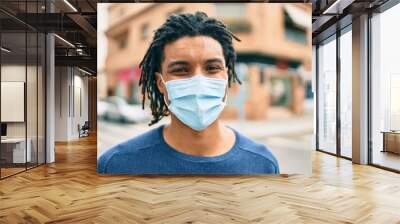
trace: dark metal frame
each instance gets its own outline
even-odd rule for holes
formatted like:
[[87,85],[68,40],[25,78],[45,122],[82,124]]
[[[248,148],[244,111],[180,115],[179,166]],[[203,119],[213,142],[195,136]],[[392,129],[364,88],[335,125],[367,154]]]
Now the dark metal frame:
[[336,34],[336,154],[341,157],[341,116],[340,109],[341,99],[340,88],[341,75],[340,54],[340,47],[341,39],[340,41],[341,31],[337,29]]
[[368,66],[367,73],[367,93],[368,91],[367,100],[367,109],[368,107],[367,116],[368,123],[367,126],[367,131],[368,135],[367,139],[368,143],[368,157],[367,155],[368,164],[373,164],[372,161],[372,155],[373,151],[372,146],[372,94],[371,96],[372,90],[372,81],[371,83],[372,78],[371,73],[372,75],[371,55],[372,57],[372,45],[371,38],[372,40],[371,26],[371,22],[372,14],[370,11],[368,14],[368,19],[367,24],[368,22],[367,39],[367,44],[368,48],[367,59]]
[[[2,53],[0,49],[0,124],[2,123],[1,120],[1,80],[2,76],[1,69]],[[2,33],[1,31],[0,33],[0,48],[2,45]],[[2,149],[1,143],[0,145],[0,166],[1,164],[1,157],[2,159],[1,155]],[[2,176],[1,170],[2,172],[1,165],[0,168],[0,180]],[[0,23],[0,32],[2,27],[2,23]],[[0,136],[1,138],[1,133]]]
[[315,48],[315,71],[315,97],[316,103],[315,101],[316,109],[316,122],[315,126],[316,128],[316,133],[315,146],[318,151],[319,147],[319,96],[318,92],[319,88],[319,50],[319,44],[317,44]]

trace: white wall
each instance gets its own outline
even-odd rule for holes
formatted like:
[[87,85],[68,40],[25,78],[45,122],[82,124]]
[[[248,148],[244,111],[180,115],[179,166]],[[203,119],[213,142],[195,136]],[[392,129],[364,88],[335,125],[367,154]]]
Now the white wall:
[[[2,65],[1,68],[1,81],[11,81],[26,82],[25,78],[26,72],[26,68],[29,74],[35,68],[31,66],[25,67],[25,65],[14,65],[10,64],[8,65]],[[7,136],[10,137],[25,137],[25,126],[26,126],[25,122],[7,122]],[[28,92],[26,96],[33,96],[33,93]],[[28,117],[29,122],[33,118],[29,117]],[[7,110],[7,108],[1,108],[1,110]],[[36,89],[35,91],[34,93],[36,93]],[[29,102],[32,100],[28,100]]]
[[[78,124],[83,125],[85,121],[88,121],[88,80],[87,76],[84,77],[76,74],[77,69],[76,71],[75,69],[74,81],[73,86],[74,84],[74,88],[73,96],[71,96],[74,100],[74,106],[72,109],[72,113],[71,126],[72,128],[70,134],[73,138],[77,138],[79,137],[78,128]],[[81,74],[83,73],[78,73]]]
[[[75,68],[69,67],[56,67],[56,80],[55,87],[56,85],[55,98],[55,114],[56,126],[55,141],[67,141],[79,138],[78,128],[78,124],[83,125],[88,119],[88,78],[81,72]],[[80,112],[80,105],[82,111]]]
[[56,67],[55,70],[55,141],[68,141],[68,127],[69,129],[68,121],[69,113],[68,109],[69,105],[68,101],[69,101],[68,90],[70,82],[70,77],[68,71],[69,71],[68,67]]
[[[2,87],[5,82],[24,82],[26,87],[26,102],[23,98],[24,98],[25,89],[19,89],[19,94],[23,94],[21,103],[24,104],[18,108],[12,108],[12,106],[4,106],[2,101],[2,108],[1,106],[2,113],[22,113],[23,117],[26,111],[26,121],[24,117],[21,122],[7,122],[7,137],[12,138],[24,138],[26,135],[29,140],[32,158],[32,162],[36,162],[36,158],[38,158],[40,163],[44,162],[45,139],[44,138],[45,131],[44,103],[45,96],[44,83],[44,75],[42,72],[42,66],[37,66],[39,67],[29,65],[27,66],[19,64],[5,64],[1,66],[1,75]],[[8,98],[6,94],[11,94],[2,89],[2,98]]]

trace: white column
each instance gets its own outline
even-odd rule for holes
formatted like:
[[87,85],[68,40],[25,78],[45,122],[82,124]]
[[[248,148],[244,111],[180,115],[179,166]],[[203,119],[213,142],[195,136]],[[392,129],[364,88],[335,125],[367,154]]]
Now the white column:
[[47,34],[46,39],[46,59],[47,63],[46,72],[46,115],[47,115],[46,120],[46,146],[47,144],[46,151],[46,163],[51,163],[55,161],[54,135],[55,133],[55,70],[54,72],[55,64],[55,57],[54,50],[55,46],[54,41],[54,34]]
[[368,164],[368,38],[368,15],[363,15],[353,20],[352,29],[353,34],[352,35],[352,70],[353,75],[352,84],[352,92],[353,96],[352,105],[352,159],[354,163],[363,164]]
[[[55,146],[54,142],[55,128],[55,45],[54,34],[50,33],[46,35],[46,97],[46,163],[50,163],[55,162]],[[54,7],[50,1],[46,1],[46,12],[54,12]]]

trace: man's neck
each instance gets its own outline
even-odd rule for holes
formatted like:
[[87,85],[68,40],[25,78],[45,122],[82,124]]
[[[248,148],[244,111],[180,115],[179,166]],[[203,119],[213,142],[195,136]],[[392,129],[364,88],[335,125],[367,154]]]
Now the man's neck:
[[201,131],[196,131],[187,126],[180,121],[172,115],[170,124],[165,126],[163,133],[164,138],[167,143],[176,150],[186,154],[197,156],[217,156],[222,154],[228,151],[234,144],[235,140],[235,136],[232,130],[226,127],[222,126],[218,120],[217,120],[205,129]]

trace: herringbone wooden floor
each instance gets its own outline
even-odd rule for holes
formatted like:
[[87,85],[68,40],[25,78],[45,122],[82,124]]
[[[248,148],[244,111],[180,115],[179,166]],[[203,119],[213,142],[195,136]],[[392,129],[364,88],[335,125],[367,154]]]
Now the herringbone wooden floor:
[[115,176],[100,175],[96,173],[96,138],[91,137],[69,144],[57,144],[56,163],[40,167],[4,180],[0,181],[0,223],[211,223],[374,223],[400,223],[400,175],[368,166],[352,165],[350,161],[339,159],[316,151],[313,158],[313,177],[303,177],[298,175],[280,176],[190,176],[172,177],[119,175]]

